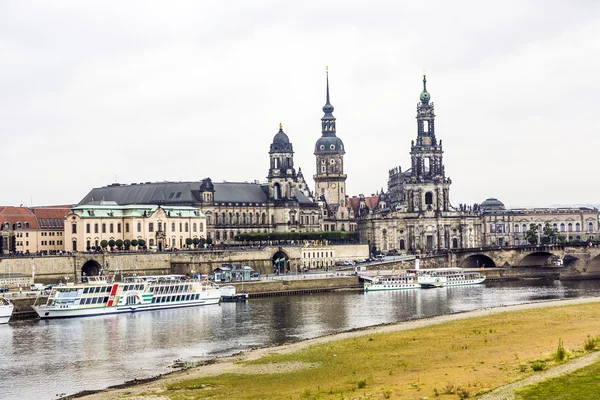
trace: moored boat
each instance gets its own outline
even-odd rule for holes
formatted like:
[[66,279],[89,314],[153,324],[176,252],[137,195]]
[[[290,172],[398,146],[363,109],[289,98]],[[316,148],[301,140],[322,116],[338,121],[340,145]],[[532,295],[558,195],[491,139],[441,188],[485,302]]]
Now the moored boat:
[[221,297],[222,301],[226,302],[230,302],[245,301],[249,298],[248,293],[244,292],[240,293],[237,293],[236,287],[232,285],[227,285],[225,286],[220,286],[221,293]]
[[14,306],[8,299],[4,297],[0,297],[0,324],[4,324],[8,323],[11,317],[13,312]]
[[418,283],[416,274],[401,274],[403,275],[381,276],[374,277],[369,281],[364,281],[364,288],[365,292],[374,291],[394,290],[413,289],[422,287]]
[[440,268],[436,269],[418,270],[418,282],[421,287],[426,288],[450,286],[457,286],[479,284],[484,282],[486,278],[485,274],[475,271],[466,271],[461,268]]
[[79,317],[144,311],[215,304],[219,303],[221,299],[221,291],[218,286],[209,281],[187,280],[182,276],[145,276],[137,278],[131,282],[106,283],[71,286],[61,286],[53,288],[45,304],[41,305],[34,304],[33,309],[41,319]]

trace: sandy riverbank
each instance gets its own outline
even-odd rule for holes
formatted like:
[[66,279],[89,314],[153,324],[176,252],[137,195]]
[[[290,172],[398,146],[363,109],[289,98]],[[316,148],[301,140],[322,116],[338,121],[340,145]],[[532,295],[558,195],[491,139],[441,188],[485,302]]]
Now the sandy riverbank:
[[[600,302],[600,298],[580,298],[576,299],[545,302],[493,308],[479,310],[462,313],[372,327],[307,340],[275,347],[256,349],[233,356],[216,359],[214,363],[182,371],[177,371],[154,380],[136,385],[113,389],[108,389],[82,398],[89,399],[116,399],[120,398],[135,399],[168,399],[163,395],[166,384],[199,377],[219,375],[225,373],[261,373],[284,372],[307,367],[293,363],[269,365],[240,365],[239,362],[258,359],[266,355],[291,353],[314,345],[377,333],[393,332],[407,330],[475,317],[487,316],[512,311],[520,311],[547,307],[593,303]],[[573,360],[573,364],[581,367],[584,360],[588,363],[594,362],[594,357]],[[568,372],[572,369],[566,368],[563,373]]]

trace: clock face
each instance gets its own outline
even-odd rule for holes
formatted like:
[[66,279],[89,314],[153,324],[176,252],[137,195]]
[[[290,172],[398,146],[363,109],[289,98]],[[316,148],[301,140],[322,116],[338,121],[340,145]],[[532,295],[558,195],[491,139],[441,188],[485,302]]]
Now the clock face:
[[334,183],[332,183],[331,186],[332,188],[336,188],[336,184]]

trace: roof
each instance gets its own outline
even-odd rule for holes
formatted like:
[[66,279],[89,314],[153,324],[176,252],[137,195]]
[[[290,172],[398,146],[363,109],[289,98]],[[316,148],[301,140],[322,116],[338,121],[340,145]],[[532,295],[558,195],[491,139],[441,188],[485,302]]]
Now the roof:
[[119,205],[113,202],[104,202],[104,204],[90,204],[73,207],[72,212],[82,218],[93,218],[112,217],[116,218],[131,217],[141,217],[153,215],[160,207],[172,218],[177,218],[204,217],[204,215],[198,208],[187,206],[171,206],[141,205],[137,204],[133,205]]
[[[0,209],[0,226],[4,226],[7,222],[11,228],[20,222],[22,224],[20,229],[63,229],[64,225],[64,217],[70,212],[70,206],[60,206],[38,207],[33,208],[25,207],[2,206]],[[24,226],[28,223],[29,227]]]
[[[197,181],[193,182],[159,182],[124,185],[116,184],[92,189],[77,205],[85,205],[100,204],[97,202],[114,202],[120,205],[134,204],[159,205],[169,204],[174,205],[194,205],[201,202],[201,196],[200,187],[204,181]],[[239,182],[228,182],[214,183],[214,203],[251,203],[260,204],[268,202],[268,185],[259,183]],[[296,193],[296,198],[300,204],[314,204],[299,189]]]
[[[348,199],[347,203],[349,207],[353,209],[355,215],[359,216],[359,209],[361,197],[353,197]],[[368,197],[364,197],[366,207],[370,210],[376,209],[379,201],[379,196],[370,196]]]

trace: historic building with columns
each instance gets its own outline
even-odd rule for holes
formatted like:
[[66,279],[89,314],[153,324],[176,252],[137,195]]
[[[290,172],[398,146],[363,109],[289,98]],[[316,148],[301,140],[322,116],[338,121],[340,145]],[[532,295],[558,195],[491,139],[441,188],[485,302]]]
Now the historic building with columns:
[[395,249],[401,251],[427,251],[438,249],[462,248],[480,246],[482,242],[482,220],[477,212],[457,209],[451,205],[449,192],[452,181],[445,174],[442,143],[436,136],[434,105],[426,86],[427,82],[424,75],[423,88],[417,108],[417,138],[411,142],[411,167],[403,171],[400,167],[391,169],[387,193],[382,191],[374,202],[371,198],[371,208],[367,204],[367,199],[363,196],[351,201],[358,219],[358,227],[362,241],[383,252]]

